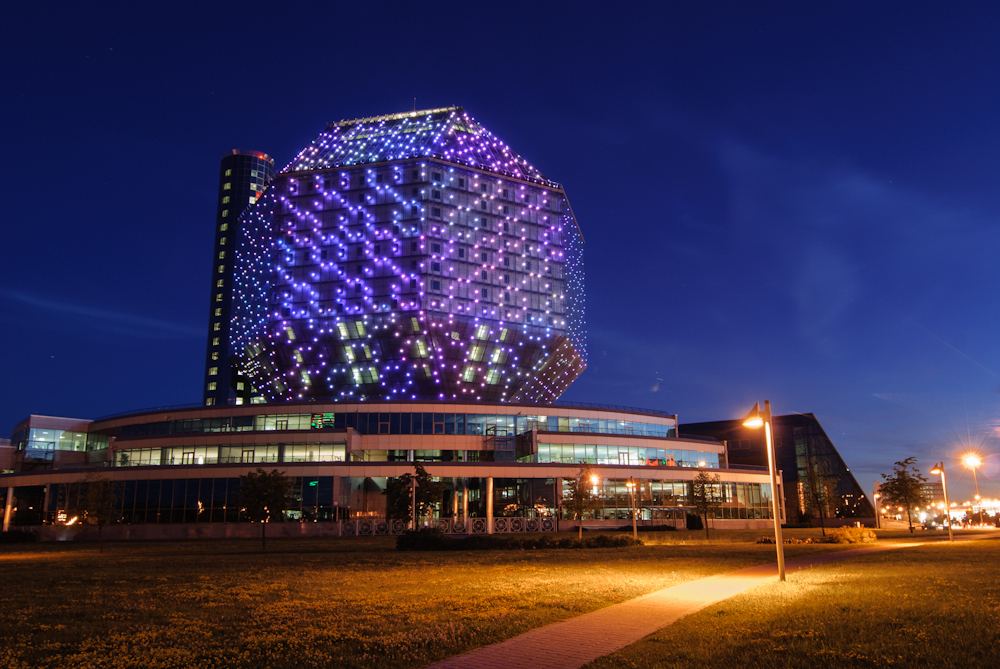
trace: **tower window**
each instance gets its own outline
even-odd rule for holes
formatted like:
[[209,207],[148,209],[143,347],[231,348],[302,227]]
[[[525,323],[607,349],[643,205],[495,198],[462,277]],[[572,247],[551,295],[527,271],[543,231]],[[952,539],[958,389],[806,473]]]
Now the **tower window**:
[[230,182],[226,182],[223,186],[223,190],[231,190],[231,184]]

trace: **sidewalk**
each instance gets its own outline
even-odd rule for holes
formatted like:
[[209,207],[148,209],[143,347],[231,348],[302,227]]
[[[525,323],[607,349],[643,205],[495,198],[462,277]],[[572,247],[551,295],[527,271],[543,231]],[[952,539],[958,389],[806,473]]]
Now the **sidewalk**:
[[[772,563],[718,575],[663,589],[638,598],[530,631],[512,639],[453,657],[433,665],[428,669],[537,669],[576,669],[597,658],[616,651],[688,615],[749,588],[777,578],[777,564]],[[927,542],[914,542],[871,546],[786,561],[786,574],[817,565],[893,549],[921,545]]]

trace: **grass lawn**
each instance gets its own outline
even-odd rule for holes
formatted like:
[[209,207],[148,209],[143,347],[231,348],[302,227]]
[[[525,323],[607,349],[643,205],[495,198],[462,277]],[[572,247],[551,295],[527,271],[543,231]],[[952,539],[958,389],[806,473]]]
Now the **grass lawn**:
[[[750,543],[765,532],[713,533],[714,542],[705,542],[701,532],[651,533],[642,537],[660,545],[620,549],[398,553],[391,538],[271,540],[264,555],[255,541],[151,542],[106,542],[104,555],[92,544],[40,544],[2,547],[0,561],[0,667],[236,667],[413,667],[508,638],[531,629],[692,579],[774,560],[774,547]],[[789,557],[817,554],[848,546],[804,545],[787,547]],[[798,536],[818,535],[818,531],[793,530]]]
[[[763,668],[884,667],[1000,667],[1000,582],[997,578],[1000,542],[991,540],[922,546],[874,554],[790,574],[787,583],[763,585],[690,616],[626,648],[587,665],[588,669],[631,667],[759,667]],[[934,534],[916,532],[915,539],[934,538]],[[898,536],[909,539],[908,531]]]

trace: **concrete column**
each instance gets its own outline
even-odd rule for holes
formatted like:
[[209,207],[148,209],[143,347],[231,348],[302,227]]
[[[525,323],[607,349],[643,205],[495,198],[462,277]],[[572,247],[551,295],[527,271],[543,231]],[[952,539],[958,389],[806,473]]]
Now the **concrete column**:
[[13,486],[8,486],[7,491],[3,520],[2,531],[7,532],[9,529],[12,518],[12,507],[14,496],[14,490]]
[[493,488],[494,482],[493,477],[487,477],[486,503],[487,534],[493,534]]

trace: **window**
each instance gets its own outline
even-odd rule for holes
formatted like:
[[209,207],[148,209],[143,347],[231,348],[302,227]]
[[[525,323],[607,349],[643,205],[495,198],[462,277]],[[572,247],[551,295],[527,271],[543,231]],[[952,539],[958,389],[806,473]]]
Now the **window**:
[[224,280],[223,279],[219,279],[218,281],[217,279],[216,286],[218,288],[222,288],[224,284]]
[[230,200],[230,196],[228,195],[227,195],[222,198],[222,203],[224,204],[228,204]]
[[432,271],[440,271],[441,267],[440,263],[436,262],[432,262]]
[[481,204],[481,210],[486,211],[487,209],[487,204],[485,201],[481,201],[480,206]]
[[463,178],[459,178],[458,181],[458,185],[460,188],[464,188],[466,184],[465,183],[465,179]]
[[236,385],[236,390],[239,391],[243,391],[245,387],[243,382],[238,382]]
[[412,241],[414,242],[411,242],[411,252],[417,252],[418,250],[418,244],[416,241]]
[[225,237],[221,237],[219,241],[219,244],[224,246],[226,244],[227,240],[227,238]]
[[504,274],[503,276],[503,280],[504,284],[509,284],[510,280],[509,274]]
[[205,402],[206,407],[207,406],[213,406],[215,403],[215,398],[207,398]]
[[225,258],[225,251],[220,251],[218,255],[218,259],[220,259],[220,260]]
[[440,281],[434,280],[436,281],[432,281],[432,289],[435,290],[440,290],[441,285]]
[[431,197],[435,199],[441,199],[441,191],[436,189],[431,191]]
[[231,184],[230,182],[226,182],[223,186],[223,190],[231,190]]
[[219,273],[223,273],[225,269],[225,265],[219,265],[217,269],[218,274]]
[[228,223],[222,223],[219,228],[220,232],[224,232],[227,231],[228,227]]
[[[214,346],[218,346],[220,342],[220,338],[215,336],[212,340],[212,345]],[[218,329],[217,327],[214,329]]]
[[219,354],[217,351],[213,351],[211,355],[211,360],[218,360],[219,356]]
[[487,299],[488,297],[488,289],[484,288],[481,291],[482,300],[483,299]]
[[[217,322],[213,324],[213,331],[220,331],[221,329],[221,323]],[[217,343],[217,339],[212,340]]]
[[221,214],[223,218],[229,217],[228,216],[229,211],[228,209],[224,209]]
[[214,376],[218,374],[218,367],[210,367],[208,372],[209,376]]
[[223,299],[223,294],[221,293],[217,293],[215,299],[216,302],[221,302]]
[[441,245],[437,243],[433,243],[435,244],[432,244],[432,251],[435,253],[440,253],[441,251]]
[[432,216],[432,217],[436,217],[439,218],[442,216],[442,212],[440,208],[432,208],[431,212]]
[[482,272],[481,270],[481,280],[483,281],[487,281],[487,271],[483,270]]
[[488,260],[488,255],[486,252],[482,252],[481,255],[481,259],[484,263],[485,262]]
[[214,312],[214,315],[217,317],[221,317],[221,308],[216,308]]
[[458,257],[460,258],[464,258],[465,256],[465,249],[460,248],[459,250],[458,248]]
[[482,192],[486,192],[487,188],[486,184],[485,183],[481,183],[480,186],[480,191]]
[[210,391],[215,391],[217,387],[217,382],[212,381],[214,382],[209,382],[207,385],[207,390]]
[[432,172],[432,179],[435,181],[442,181],[442,174],[438,172]]

